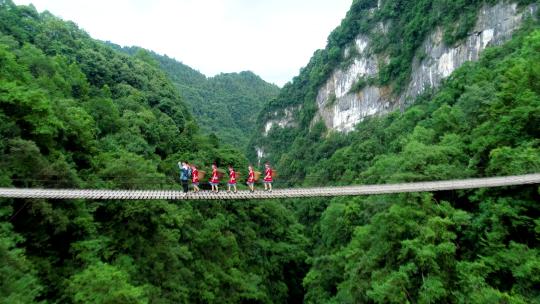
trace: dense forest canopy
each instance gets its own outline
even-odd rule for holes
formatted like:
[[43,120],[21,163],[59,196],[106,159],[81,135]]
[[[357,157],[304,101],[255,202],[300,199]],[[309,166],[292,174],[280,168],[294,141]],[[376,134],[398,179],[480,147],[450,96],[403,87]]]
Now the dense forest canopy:
[[[302,303],[540,303],[540,188],[536,185],[514,187],[346,198],[227,202],[120,201],[0,199],[0,303]],[[247,106],[256,91],[268,98],[276,91],[250,73],[220,75],[209,79],[172,60],[135,47],[133,53],[92,39],[74,24],[58,19],[48,12],[38,13],[33,6],[16,6],[9,0],[0,0],[0,187],[129,188],[177,187],[176,161],[190,160],[204,167],[215,161],[244,168],[249,161],[241,152],[206,134],[203,124],[216,118],[231,134],[251,123]],[[328,49],[317,52],[309,64],[259,115],[262,124],[267,112],[301,103],[298,128],[273,128],[264,140],[271,141],[280,179],[289,186],[334,185],[430,180],[540,172],[540,28],[537,19],[528,20],[506,45],[487,49],[478,62],[466,64],[451,75],[438,90],[424,93],[405,111],[368,119],[347,134],[329,132],[322,124],[310,125],[315,89],[335,66],[348,64],[341,51],[358,33],[368,33],[374,22],[389,18],[395,22],[395,39],[381,42],[381,50],[407,47],[397,65],[382,70],[379,81],[391,82],[397,91],[407,73],[409,56],[428,28],[437,25],[447,28],[447,42],[457,41],[483,1],[372,1],[356,0],[341,25],[330,36]],[[187,99],[201,97],[220,105],[236,101],[240,112],[219,112],[225,116],[211,117],[207,109],[188,106]],[[383,8],[374,16],[367,13],[380,2]],[[247,116],[241,122],[235,115]]]

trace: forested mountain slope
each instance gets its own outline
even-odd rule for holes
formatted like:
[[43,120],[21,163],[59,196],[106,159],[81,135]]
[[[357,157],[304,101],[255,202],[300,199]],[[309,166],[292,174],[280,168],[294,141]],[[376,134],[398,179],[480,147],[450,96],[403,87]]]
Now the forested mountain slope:
[[248,71],[237,73],[226,73],[207,78],[200,82],[194,83],[185,82],[181,76],[184,72],[182,65],[175,62],[169,62],[173,60],[165,57],[157,57],[161,67],[171,78],[186,102],[199,123],[202,130],[206,133],[214,134],[225,143],[244,149],[252,136],[256,133],[257,117],[263,106],[278,95],[280,89],[275,85],[269,84],[253,73]]
[[155,60],[177,88],[184,101],[188,104],[202,131],[208,134],[214,134],[224,143],[245,149],[256,128],[256,119],[263,106],[278,95],[280,89],[275,85],[269,84],[253,73],[248,71],[237,73],[223,73],[212,77],[208,77],[186,65],[171,58],[164,56],[136,47],[122,47],[112,44],[115,48],[136,56],[147,56]]
[[[273,303],[301,297],[296,267],[304,263],[306,241],[294,216],[283,206],[275,202],[264,204],[187,203],[182,205],[165,201],[109,201],[0,199],[0,303],[235,303],[246,301]],[[231,163],[240,168],[247,167],[247,159],[237,150],[219,146],[216,140],[202,134],[177,89],[155,62],[146,56],[129,56],[93,39],[71,22],[65,22],[46,12],[40,14],[31,6],[17,6],[8,0],[0,0],[0,186],[92,188],[140,188],[177,187],[177,162],[184,159],[204,167],[215,161],[223,165]]]

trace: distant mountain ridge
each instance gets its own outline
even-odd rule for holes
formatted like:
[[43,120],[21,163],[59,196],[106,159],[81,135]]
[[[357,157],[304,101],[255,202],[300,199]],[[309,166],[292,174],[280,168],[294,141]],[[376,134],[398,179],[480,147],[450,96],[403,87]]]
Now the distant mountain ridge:
[[263,106],[278,95],[280,90],[276,85],[268,83],[252,72],[246,71],[235,73],[222,73],[213,77],[209,77],[173,58],[137,47],[122,47],[109,43],[113,47],[134,56],[145,57],[153,59],[167,75],[178,89],[183,99],[190,107],[200,127],[205,133],[214,134],[224,143],[244,148],[253,134],[258,113],[262,110]]

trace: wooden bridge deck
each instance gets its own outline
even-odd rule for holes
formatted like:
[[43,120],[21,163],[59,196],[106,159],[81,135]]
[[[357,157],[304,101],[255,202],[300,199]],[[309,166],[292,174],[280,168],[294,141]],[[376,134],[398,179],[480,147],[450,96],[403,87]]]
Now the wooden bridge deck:
[[54,199],[80,199],[103,200],[232,200],[255,199],[280,199],[287,198],[320,197],[351,196],[414,192],[430,192],[437,191],[495,187],[535,184],[540,184],[540,174],[530,174],[526,175],[455,180],[390,184],[368,185],[360,185],[337,187],[297,188],[287,189],[277,189],[272,192],[266,192],[259,190],[254,193],[247,191],[240,191],[236,193],[228,193],[221,191],[217,194],[206,191],[185,194],[179,190],[110,190],[88,189],[49,189],[27,188],[0,188],[0,198],[31,198]]

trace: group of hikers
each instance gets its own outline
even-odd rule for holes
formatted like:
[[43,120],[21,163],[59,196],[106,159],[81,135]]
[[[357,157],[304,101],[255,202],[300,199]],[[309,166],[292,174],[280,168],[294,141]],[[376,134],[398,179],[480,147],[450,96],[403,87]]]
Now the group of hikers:
[[[196,165],[185,162],[177,162],[180,170],[180,179],[184,193],[187,193],[189,189],[189,180],[191,180],[194,194],[200,192],[200,179],[203,178],[204,174],[201,175]],[[219,191],[220,173],[216,164],[212,164],[212,174],[210,175],[209,182],[212,193],[218,193]],[[266,163],[263,181],[264,187],[264,191],[272,192],[272,185],[274,173],[269,163]],[[228,187],[227,192],[230,193],[232,189],[233,193],[237,193],[237,174],[232,165],[228,165],[229,173]],[[259,172],[255,173],[253,166],[249,164],[248,169],[248,176],[246,182],[252,194],[255,190],[254,185],[260,174]]]

